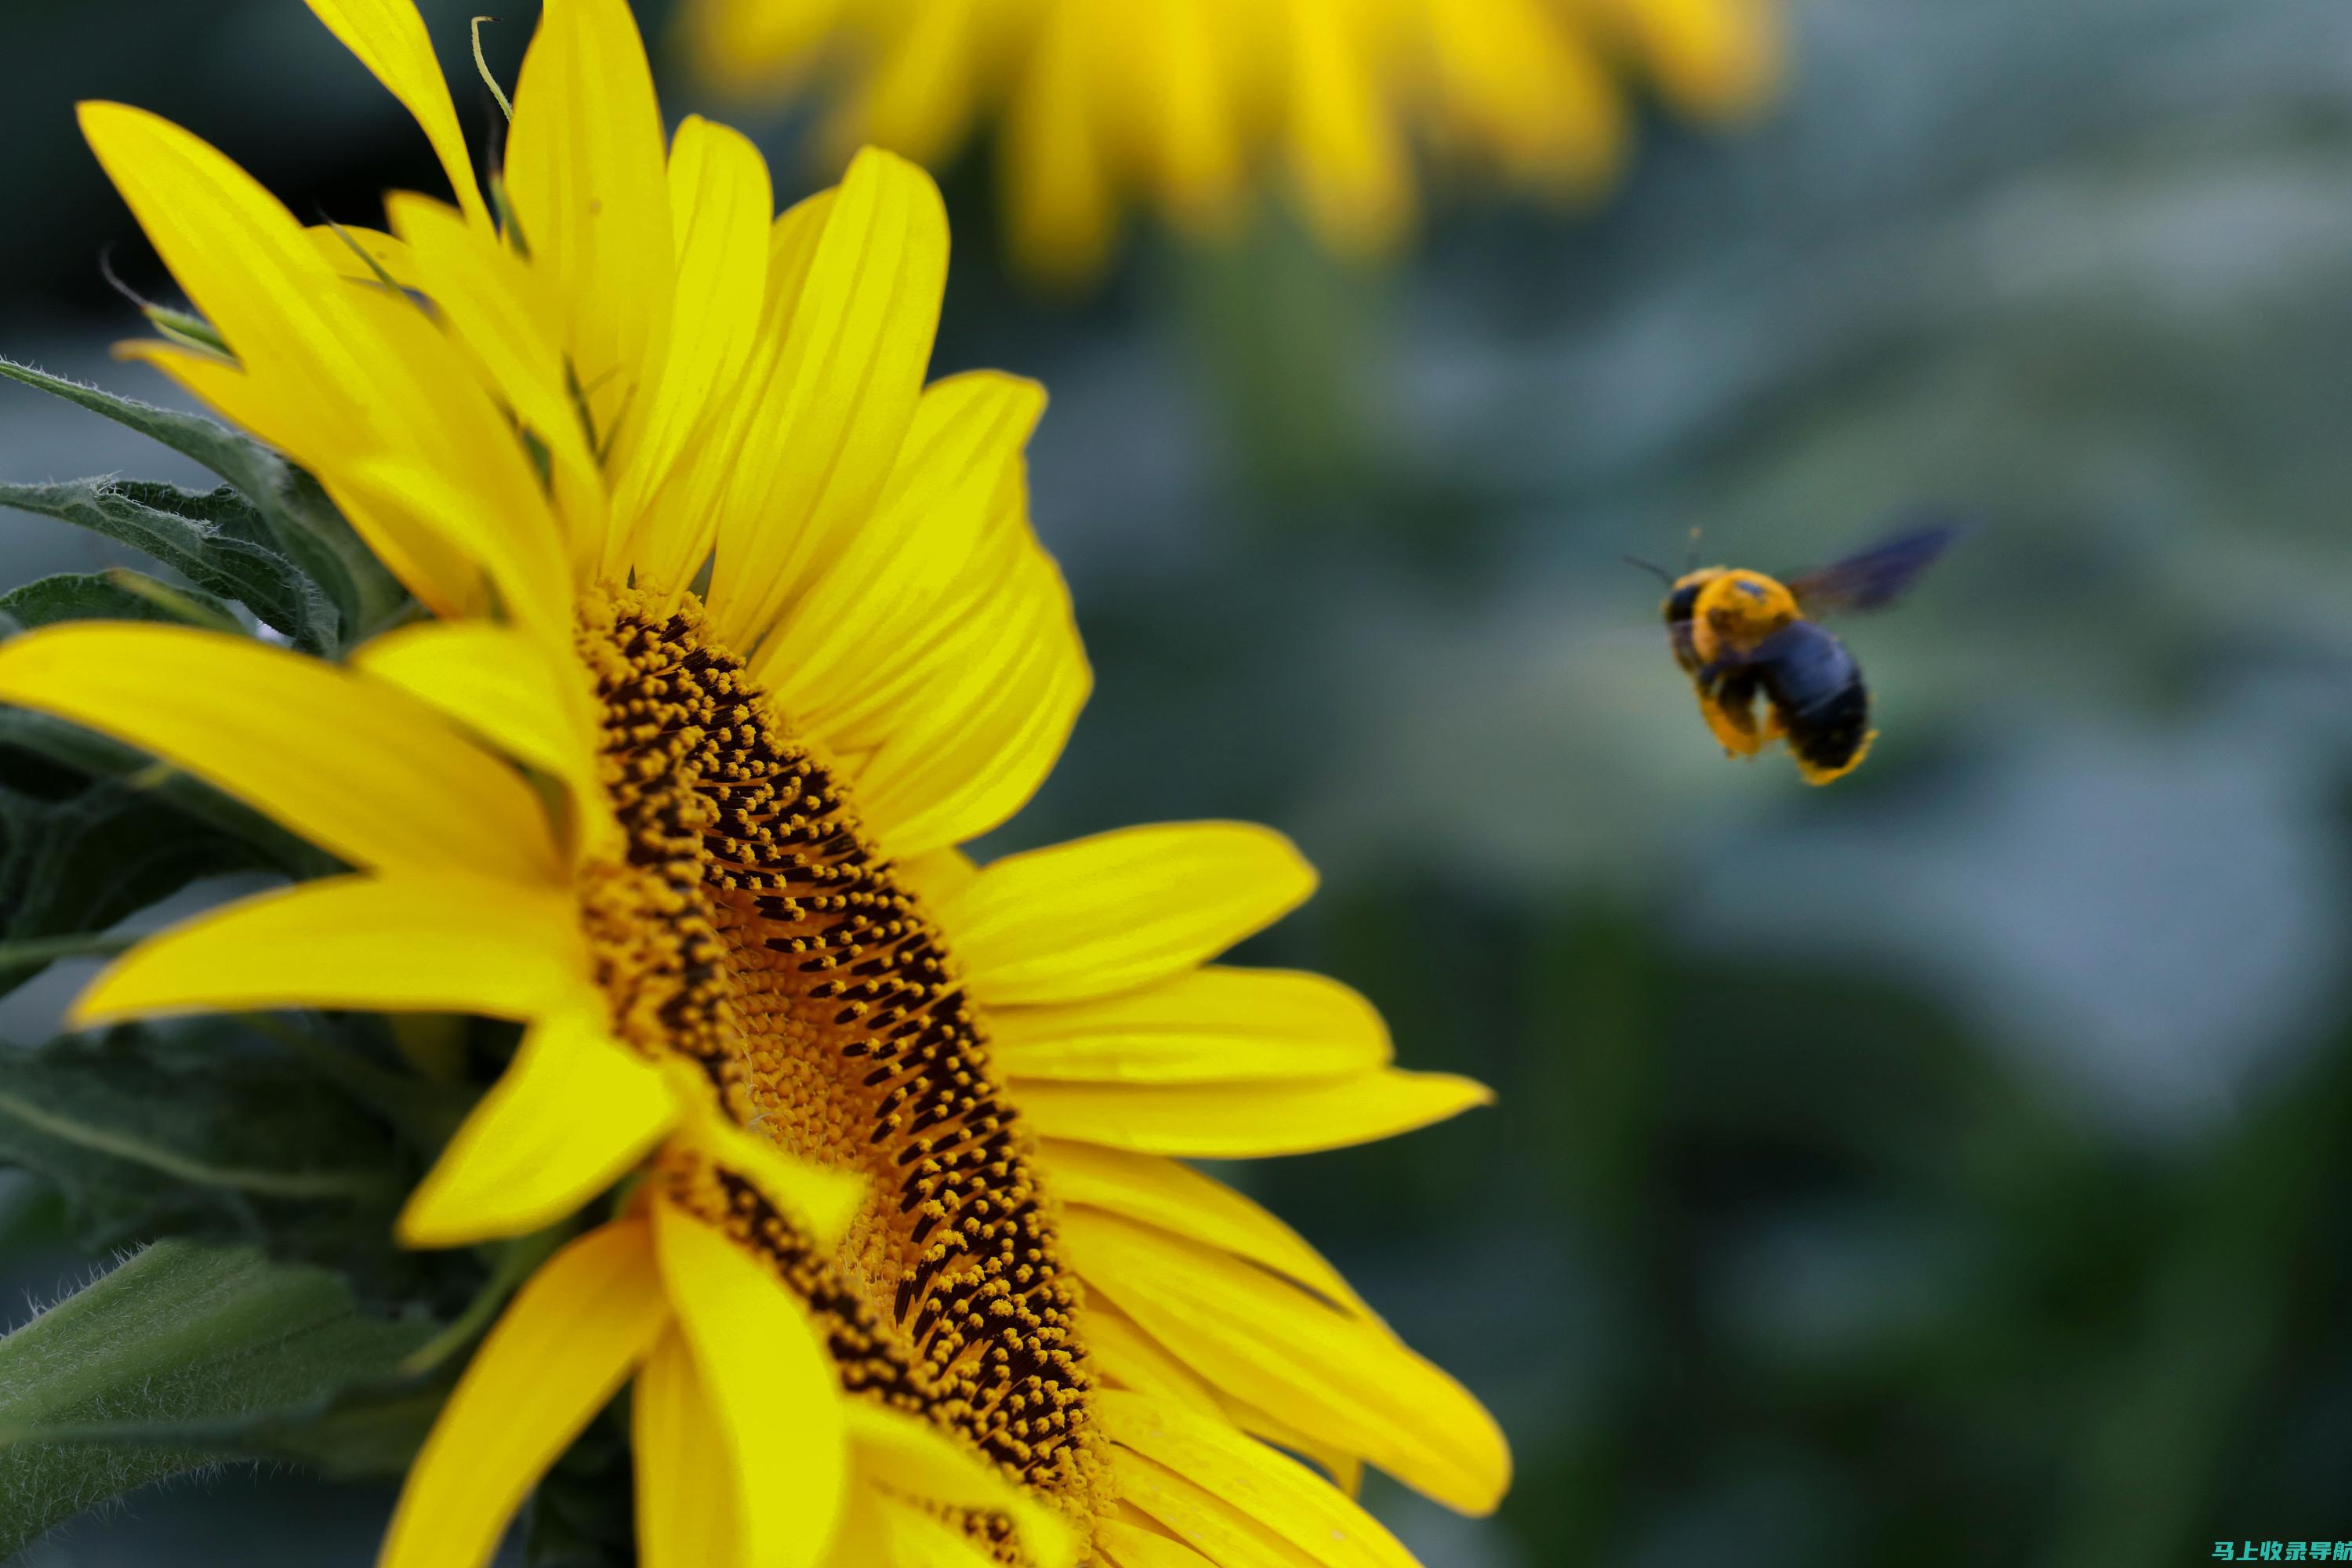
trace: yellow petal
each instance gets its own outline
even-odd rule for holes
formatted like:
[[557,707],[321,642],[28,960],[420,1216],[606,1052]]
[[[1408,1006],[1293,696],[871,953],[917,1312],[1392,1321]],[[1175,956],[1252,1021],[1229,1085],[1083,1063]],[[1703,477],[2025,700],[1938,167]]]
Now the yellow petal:
[[1213,1178],[1168,1159],[1048,1139],[1041,1152],[1054,1192],[1064,1205],[1098,1209],[1222,1249],[1285,1276],[1349,1310],[1370,1314],[1343,1276],[1287,1226],[1251,1200]]
[[1143,1513],[1217,1564],[1244,1563],[1253,1568],[1329,1568],[1332,1559],[1294,1548],[1266,1527],[1198,1486],[1127,1449],[1116,1447],[1111,1452],[1111,1473],[1122,1501]]
[[673,1205],[656,1202],[654,1221],[663,1275],[724,1440],[736,1481],[743,1568],[808,1568],[822,1561],[844,1510],[849,1473],[844,1398],[831,1357],[799,1306],[769,1267]]
[[1107,1519],[1097,1522],[1097,1542],[1111,1568],[1223,1568],[1179,1540],[1125,1520]]
[[570,367],[587,396],[601,446],[613,440],[615,427],[655,393],[644,381],[657,363],[673,300],[675,266],[663,128],[643,44],[625,0],[550,0],[519,78],[504,173],[519,225],[535,271],[564,298]]
[[625,1221],[594,1230],[565,1246],[526,1284],[477,1352],[409,1472],[378,1568],[479,1568],[488,1563],[508,1522],[537,1479],[612,1396],[670,1318],[644,1221]]
[[306,0],[315,14],[415,118],[431,143],[469,220],[487,226],[490,223],[439,62],[414,0]]
[[[322,478],[331,499],[368,547],[395,577],[437,615],[476,614],[487,605],[481,570],[464,543],[400,510],[381,511],[337,484],[329,464],[345,452],[348,435],[332,409],[299,398],[284,398],[236,364],[210,353],[192,351],[157,339],[117,343],[117,358],[153,365],[227,422],[276,447]],[[309,429],[297,427],[307,416]]]
[[1064,1519],[1010,1481],[996,1464],[963,1448],[922,1419],[862,1401],[849,1401],[845,1406],[860,1484],[879,1486],[924,1505],[1004,1515],[1017,1525],[1022,1562],[1034,1568],[1067,1568],[1077,1559],[1078,1542]]
[[167,120],[121,103],[86,102],[79,110],[84,135],[173,276],[248,370],[289,378],[333,406],[345,404],[344,388],[366,384],[360,345],[350,342],[341,305],[348,289],[285,207],[218,151]]
[[401,288],[415,288],[415,268],[405,243],[391,234],[356,225],[321,224],[310,226],[305,232],[331,269],[347,281],[365,287],[383,287],[385,273]]
[[1205,1085],[1138,1086],[1012,1080],[1012,1097],[1040,1134],[1146,1152],[1192,1158],[1237,1159],[1307,1153],[1372,1142],[1426,1126],[1493,1100],[1493,1092],[1475,1081],[1450,1075],[1385,1070],[1344,1079]]
[[563,1004],[582,990],[589,971],[567,895],[471,878],[347,876],[278,889],[195,917],[141,943],[102,973],[73,1005],[76,1026],[160,1014],[306,1007],[471,1013],[519,1020]]
[[631,1395],[632,1438],[635,1466],[639,1559],[644,1568],[732,1568],[743,1559],[738,1521],[737,1479],[721,1425],[683,1334],[674,1329],[661,1336],[635,1380]]
[[[1420,1568],[1411,1554],[1381,1525],[1328,1482],[1223,1422],[1206,1419],[1166,1403],[1129,1393],[1105,1391],[1097,1395],[1104,1429],[1115,1443],[1192,1483],[1228,1510],[1250,1520],[1330,1568]],[[1149,1510],[1150,1501],[1135,1499]]]
[[880,1490],[859,1490],[834,1552],[827,1560],[828,1568],[995,1568],[1002,1561],[965,1533],[913,1505]]
[[679,1136],[698,1146],[709,1160],[749,1183],[824,1251],[837,1245],[868,1196],[869,1182],[855,1173],[829,1168],[788,1152],[762,1134],[736,1126],[715,1100],[698,1067],[672,1062],[668,1068],[676,1100],[690,1109]]
[[502,240],[437,201],[396,191],[386,197],[387,216],[408,250],[416,287],[427,295],[450,338],[462,348],[480,379],[544,450],[570,541],[602,538],[605,516],[603,478],[570,383],[561,296]]
[[1026,526],[1003,504],[1005,487],[1045,405],[1045,388],[1033,382],[992,372],[973,372],[947,378],[923,389],[897,461],[870,522],[855,533],[774,632],[762,653],[762,676],[777,702],[843,750],[870,750],[887,734],[880,726],[919,675],[924,648],[943,639],[964,589],[992,563],[988,549],[996,525]]
[[958,635],[941,644],[950,666],[898,715],[889,738],[858,770],[861,807],[877,835],[894,853],[919,854],[963,841],[1000,825],[1025,804],[1050,772],[1091,689],[1091,672],[1081,647],[1068,594],[1057,568],[1042,552],[1024,548],[1019,573],[1004,586],[1002,604],[957,622]]
[[1112,994],[1150,983],[1202,963],[1296,908],[1314,890],[1315,874],[1286,837],[1249,824],[1205,822],[1129,828],[1007,858],[984,867],[972,885],[944,915],[954,950],[970,973],[974,993],[994,1005],[1066,1001]]
[[1377,1321],[1348,1314],[1238,1258],[1090,1210],[1067,1213],[1063,1232],[1070,1258],[1088,1284],[1202,1378],[1323,1444],[1359,1456],[1445,1505],[1471,1514],[1490,1511],[1508,1484],[1510,1457],[1499,1429],[1475,1399],[1445,1373],[1402,1344]]
[[[86,102],[79,112],[86,138],[177,280],[227,342],[252,382],[239,421],[312,470],[332,492],[345,463],[383,456],[435,465],[452,487],[477,495],[492,510],[519,512],[536,504],[537,487],[526,457],[450,343],[407,297],[349,282],[281,204],[217,150],[159,117],[121,105]],[[412,584],[439,606],[466,600],[464,587],[435,579]],[[433,546],[412,547],[403,539],[398,557],[431,567]],[[434,536],[430,515],[393,520],[405,531]]]
[[945,910],[961,896],[977,878],[980,869],[968,854],[960,849],[947,848],[898,861],[897,868],[901,879],[929,910]]
[[876,514],[786,616],[761,651],[758,671],[781,705],[856,768],[865,820],[900,858],[976,836],[998,825],[1024,804],[1050,770],[1092,683],[1063,580],[1029,530],[1023,448],[1045,403],[1042,387],[997,373],[966,373],[926,388]]
[[412,1248],[453,1247],[536,1230],[584,1205],[639,1162],[677,1120],[671,1096],[660,1070],[611,1037],[593,1012],[569,1009],[540,1019],[529,1029],[512,1063],[468,1117],[405,1205],[397,1225],[400,1241]]
[[399,870],[452,871],[543,884],[566,875],[543,809],[523,779],[407,695],[322,661],[245,638],[179,626],[90,622],[43,628],[0,646],[0,700],[62,716],[154,753],[218,785],[310,841],[357,865]]
[[1090,1300],[1087,1304],[1085,1330],[1089,1360],[1109,1386],[1130,1390],[1184,1405],[1208,1416],[1222,1417],[1224,1412],[1220,1394],[1108,1300]]
[[612,825],[597,768],[597,744],[585,676],[576,659],[513,627],[478,621],[415,624],[371,641],[352,657],[354,666],[429,704],[502,752],[563,783],[571,793],[575,818],[609,830]]
[[1217,1397],[1218,1414],[1228,1425],[1319,1468],[1333,1486],[1350,1500],[1360,1500],[1365,1467],[1360,1457],[1320,1441],[1272,1416],[1260,1408],[1225,1394]]
[[1376,1009],[1354,990],[1318,973],[1211,966],[1115,996],[1058,1005],[993,1009],[989,1019],[993,1056],[1003,1073],[1024,1079],[1129,1083],[1163,1083],[1345,1076],[1377,1069],[1392,1058],[1388,1032]]
[[[829,205],[791,311],[789,326],[763,391],[720,527],[709,601],[717,630],[732,647],[752,649],[791,604],[868,521],[912,420],[932,345],[946,275],[949,238],[944,207],[929,176],[901,159],[869,148],[856,157]],[[791,271],[780,257],[771,267]]]
[[691,115],[680,126],[669,157],[667,177],[677,225],[676,297],[670,337],[639,438],[614,497],[613,541],[604,564],[609,577],[634,563],[638,582],[682,587],[694,576],[712,542],[717,501],[736,456],[720,437],[757,335],[767,287],[772,195],[768,169],[757,149],[740,133]]
[[571,636],[572,581],[554,526],[536,489],[526,501],[509,505],[487,493],[466,487],[443,468],[402,457],[345,462],[324,483],[337,505],[374,517],[432,518],[447,533],[463,539],[472,559],[478,563],[488,594],[479,611],[514,621],[552,644]]

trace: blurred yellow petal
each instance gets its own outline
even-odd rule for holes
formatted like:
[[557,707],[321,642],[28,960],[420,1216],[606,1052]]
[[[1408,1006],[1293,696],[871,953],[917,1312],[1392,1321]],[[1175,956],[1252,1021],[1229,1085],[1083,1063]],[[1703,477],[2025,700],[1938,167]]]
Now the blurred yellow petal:
[[[896,42],[875,61],[869,82],[844,120],[848,135],[886,147],[933,168],[961,145],[974,109],[980,78],[987,66],[985,10],[1002,0],[929,0],[923,26],[902,29]],[[804,5],[775,9],[806,9]]]
[[736,1483],[744,1568],[809,1568],[822,1561],[845,1506],[849,1471],[848,1441],[838,1376],[825,1347],[776,1274],[729,1239],[667,1202],[654,1204],[654,1223],[663,1275],[725,1442]]
[[196,917],[142,942],[101,973],[76,1002],[72,1016],[78,1026],[161,1014],[310,1007],[402,1011],[466,1012],[522,1019],[565,1002],[584,982],[588,968],[568,894],[454,875],[443,877],[339,877],[271,891]]
[[1476,1400],[1439,1369],[1404,1346],[1376,1321],[1348,1314],[1238,1258],[1096,1212],[1080,1210],[1066,1215],[1065,1237],[1072,1260],[1087,1282],[1199,1375],[1320,1442],[1357,1455],[1449,1507],[1472,1514],[1491,1511],[1507,1485],[1511,1462],[1500,1430]]
[[1341,1275],[1293,1230],[1247,1197],[1209,1176],[1165,1158],[1048,1139],[1040,1152],[1055,1192],[1065,1205],[1097,1208],[1230,1252],[1292,1279],[1344,1308],[1370,1313]]
[[[1410,1553],[1380,1524],[1325,1480],[1227,1425],[1133,1394],[1108,1391],[1099,1396],[1103,1427],[1117,1444],[1193,1484],[1229,1510],[1240,1514],[1331,1568],[1420,1568]],[[1149,1510],[1150,1500],[1133,1499]]]
[[1216,231],[1232,223],[1244,172],[1236,106],[1232,100],[1235,72],[1219,57],[1214,7],[1196,0],[1139,0],[1136,57],[1151,62],[1150,68],[1138,73],[1152,165],[1163,205],[1174,220],[1197,231]]
[[679,1100],[695,1108],[680,1135],[695,1143],[715,1163],[752,1185],[823,1250],[837,1246],[867,1196],[869,1183],[857,1173],[832,1168],[787,1152],[761,1132],[735,1126],[714,1105],[698,1067],[678,1062],[668,1067]]
[[1685,112],[1706,119],[1730,121],[1750,114],[1769,97],[1781,70],[1780,8],[1774,0],[1646,0],[1631,5],[1621,1],[1608,8],[1630,35],[1667,99]]
[[737,455],[721,436],[760,323],[767,284],[772,195],[767,165],[755,147],[740,133],[691,115],[679,127],[667,166],[677,232],[676,297],[670,337],[629,468],[616,488],[613,535],[604,565],[609,578],[634,563],[638,582],[681,588],[694,576],[715,535],[716,504]]
[[[857,155],[826,208],[765,388],[756,389],[757,411],[721,522],[709,604],[721,637],[739,650],[752,650],[788,606],[865,526],[893,468],[915,411],[936,330],[947,269],[948,235],[944,209],[930,176],[899,158],[870,148]],[[795,265],[778,257],[771,265],[789,273]]]
[[1377,97],[1377,75],[1364,54],[1365,41],[1339,13],[1343,0],[1278,0],[1289,7],[1293,23],[1289,111],[1290,166],[1307,216],[1328,246],[1346,252],[1374,252],[1392,245],[1411,223],[1413,203],[1408,158],[1395,126]]
[[882,1490],[859,1490],[827,1568],[998,1568],[1003,1561],[962,1531],[932,1516],[919,1504],[901,1500]]
[[447,870],[539,883],[564,874],[542,807],[521,777],[402,692],[322,661],[243,637],[173,626],[86,622],[39,629],[0,646],[0,700],[57,714],[151,752],[223,788],[301,836],[355,864],[400,870]]
[[306,0],[314,13],[415,117],[428,139],[468,219],[486,227],[490,223],[440,65],[414,0]]
[[530,1279],[478,1351],[409,1471],[377,1568],[479,1568],[488,1563],[508,1522],[538,1479],[619,1388],[670,1319],[645,1222],[631,1220],[606,1226],[569,1243]]
[[725,89],[740,92],[759,85],[777,72],[796,72],[802,58],[848,7],[849,0],[796,0],[791,5],[737,5],[703,1],[685,7],[688,38],[699,68]]
[[1029,1568],[1069,1568],[1076,1560],[1079,1543],[1065,1519],[1007,1479],[996,1463],[963,1447],[922,1419],[855,1399],[845,1405],[860,1485],[875,1485],[930,1508],[940,1506],[1004,1515],[1017,1525],[1022,1562]]
[[1428,11],[1434,71],[1465,137],[1474,137],[1517,177],[1562,190],[1588,189],[1615,170],[1625,129],[1621,96],[1589,45],[1560,26],[1554,9],[1542,0],[1483,0],[1478,9],[1434,5]]
[[1351,988],[1316,973],[1213,966],[1182,973],[1148,987],[1078,1003],[996,1009],[990,1016],[992,1043],[1000,1069],[1021,1079],[1123,1083],[1165,1083],[1347,1076],[1379,1068],[1392,1058],[1388,1032],[1376,1009]]
[[529,1028],[512,1063],[468,1117],[403,1209],[397,1230],[403,1245],[418,1247],[453,1247],[538,1230],[590,1202],[644,1158],[677,1119],[662,1071],[612,1038],[598,1016],[603,1000],[589,992],[581,999],[589,1005],[543,1016]]
[[675,270],[664,130],[641,37],[625,0],[549,0],[519,77],[507,146],[505,178],[534,274],[565,300],[569,367],[590,408],[599,447],[614,443],[616,428],[655,394],[643,381],[656,363],[673,303]]
[[632,1443],[636,1481],[638,1555],[642,1568],[731,1568],[744,1560],[738,1521],[737,1472],[724,1444],[722,1426],[683,1334],[674,1329],[661,1336],[638,1374],[631,1392]]
[[1010,242],[1022,261],[1041,277],[1064,281],[1085,279],[1102,269],[1118,226],[1105,114],[1097,93],[1105,63],[1097,58],[1098,0],[1045,0],[1045,18],[1007,108],[999,150]]
[[995,1005],[1065,1001],[1108,994],[1153,982],[1204,961],[1296,909],[1313,891],[1316,875],[1286,837],[1255,824],[1204,822],[1129,828],[1006,858],[987,866],[945,916],[977,995]]
[[1044,1135],[1152,1153],[1192,1158],[1237,1159],[1307,1153],[1371,1142],[1425,1127],[1494,1100],[1491,1089],[1473,1080],[1450,1075],[1385,1070],[1344,1079],[1202,1085],[1137,1086],[1013,1080],[1013,1094],[1034,1128]]

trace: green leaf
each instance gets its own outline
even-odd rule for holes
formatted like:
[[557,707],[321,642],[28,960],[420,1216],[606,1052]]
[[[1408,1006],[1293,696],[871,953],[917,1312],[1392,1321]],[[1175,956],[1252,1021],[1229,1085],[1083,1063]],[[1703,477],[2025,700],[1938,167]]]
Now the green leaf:
[[164,1024],[121,1026],[95,1039],[68,1037],[37,1048],[0,1049],[0,1159],[40,1175],[62,1192],[79,1244],[94,1252],[142,1235],[171,1234],[267,1245],[276,1255],[373,1270],[414,1273],[409,1258],[385,1245],[414,1167],[387,1126],[303,1061],[289,1058],[232,1018],[203,1017]]
[[[60,1522],[134,1488],[203,1466],[224,1452],[257,1458],[303,1447],[304,1415],[362,1465],[397,1454],[435,1395],[419,1392],[360,1415],[335,1398],[339,1391],[389,1377],[430,1325],[373,1320],[359,1313],[345,1281],[327,1270],[273,1264],[250,1248],[220,1250],[169,1240],[157,1243],[0,1341],[0,1555],[9,1554]],[[250,1447],[231,1441],[243,1419]]]
[[243,603],[263,620],[312,652],[332,653],[337,646],[337,613],[317,586],[287,557],[249,537],[260,529],[251,503],[227,485],[202,494],[163,484],[101,478],[44,485],[0,484],[0,504],[74,523],[133,547],[184,575],[196,588]]
[[136,574],[100,573],[97,574],[62,574],[45,577],[0,595],[0,613],[15,623],[8,632],[61,622],[84,619],[123,619],[192,623],[195,616],[173,614],[165,593],[186,600],[194,610],[235,623],[234,615],[226,602],[197,589],[167,588],[151,579],[139,579],[163,592],[142,592],[124,582]]
[[[100,931],[203,878],[266,869],[269,862],[257,847],[236,835],[202,824],[126,783],[103,780],[60,802],[0,787],[0,940],[11,943]],[[0,995],[45,969],[46,958],[12,963],[0,954]]]
[[407,595],[342,518],[312,478],[257,442],[203,416],[172,411],[113,395],[0,358],[0,374],[48,393],[120,422],[181,453],[219,476],[254,505],[268,540],[320,586],[338,612],[346,646],[382,629],[404,611]]
[[252,846],[268,866],[299,880],[331,874],[341,868],[338,860],[236,800],[191,774],[159,762],[146,753],[59,718],[28,710],[0,707],[0,784],[61,798],[83,787],[85,779],[118,780],[195,820]]

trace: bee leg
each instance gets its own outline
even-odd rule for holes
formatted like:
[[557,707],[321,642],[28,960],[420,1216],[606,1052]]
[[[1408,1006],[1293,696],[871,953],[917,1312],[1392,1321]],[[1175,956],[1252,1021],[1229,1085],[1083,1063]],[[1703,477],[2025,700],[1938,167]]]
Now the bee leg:
[[1698,668],[1692,676],[1703,693],[1711,696],[1715,694],[1726,678],[1749,662],[1746,658],[1735,653],[1726,652]]

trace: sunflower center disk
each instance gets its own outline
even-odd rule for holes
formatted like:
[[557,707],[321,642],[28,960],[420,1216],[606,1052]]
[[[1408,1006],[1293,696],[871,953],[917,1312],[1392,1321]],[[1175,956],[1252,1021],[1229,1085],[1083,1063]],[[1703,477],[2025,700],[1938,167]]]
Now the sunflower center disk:
[[628,841],[628,863],[592,879],[583,907],[617,1028],[640,1049],[688,1056],[708,1069],[737,1117],[796,1156],[867,1177],[870,1198],[839,1248],[821,1253],[747,1183],[718,1171],[675,1173],[677,1194],[766,1258],[803,1299],[827,1338],[845,1385],[960,1433],[1029,1484],[1082,1510],[1096,1470],[1086,1425],[1088,1380],[1073,1320],[1078,1288],[1061,1265],[1052,1219],[1035,1187],[1028,1137],[996,1095],[978,1021],[933,927],[892,867],[873,849],[824,763],[788,732],[736,657],[707,641],[693,598],[667,615],[634,594],[615,594],[583,607],[580,642],[604,705],[604,782]]

